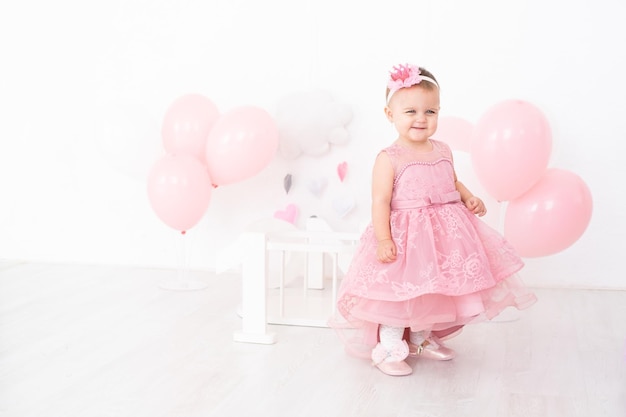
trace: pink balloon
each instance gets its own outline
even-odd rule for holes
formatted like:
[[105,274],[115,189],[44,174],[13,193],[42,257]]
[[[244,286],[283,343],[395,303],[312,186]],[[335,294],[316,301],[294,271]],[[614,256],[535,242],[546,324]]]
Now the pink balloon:
[[542,177],[530,190],[514,200],[510,201],[506,210],[504,226],[504,235],[523,257],[534,257],[545,256],[559,252],[573,244],[583,233],[589,224],[592,212],[592,197],[589,189],[580,177],[573,173],[565,170],[552,168],[545,171]]
[[471,146],[471,137],[475,126],[470,122],[460,117],[448,116],[439,118],[437,130],[433,137],[446,143],[454,150],[458,150],[470,152]]
[[278,146],[278,129],[272,117],[263,109],[252,106],[243,106],[234,109],[220,117],[209,134],[206,149],[206,161],[210,177],[216,185],[224,185],[234,183],[252,177],[268,165],[276,153]]
[[209,133],[215,123],[219,117],[219,112],[216,106],[207,98],[198,94],[188,94],[180,97],[173,102],[166,112],[162,124],[162,138],[164,147],[167,153],[172,154],[190,154],[196,157],[203,162],[206,143]]
[[472,162],[478,178],[488,192],[499,201],[512,200],[530,189],[541,177],[548,165],[552,145],[551,130],[547,120],[539,109],[529,103],[519,100],[508,100],[493,106],[480,118],[474,130],[471,141]]
[[166,155],[154,164],[149,174],[148,181],[148,195],[151,206],[159,218],[169,226],[177,230],[184,232],[194,226],[203,216],[208,206],[210,200],[212,189],[211,181],[204,165],[193,156],[189,155]]

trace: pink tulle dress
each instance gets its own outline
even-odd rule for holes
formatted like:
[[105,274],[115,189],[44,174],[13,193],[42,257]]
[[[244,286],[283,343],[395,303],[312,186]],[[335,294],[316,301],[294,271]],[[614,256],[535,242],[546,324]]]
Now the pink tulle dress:
[[391,233],[397,249],[397,259],[390,263],[380,263],[376,257],[377,241],[371,223],[364,231],[350,266],[343,279],[338,294],[337,313],[329,322],[330,326],[338,330],[349,353],[368,358],[377,342],[379,324],[409,328],[413,331],[426,330],[444,336],[457,330],[466,324],[495,317],[507,307],[525,308],[535,302],[535,297],[515,275],[523,266],[523,262],[511,246],[501,235],[470,212],[461,201],[455,186],[451,149],[444,143],[432,139],[432,152],[417,153],[397,143],[383,150],[391,160],[395,173],[390,219]]

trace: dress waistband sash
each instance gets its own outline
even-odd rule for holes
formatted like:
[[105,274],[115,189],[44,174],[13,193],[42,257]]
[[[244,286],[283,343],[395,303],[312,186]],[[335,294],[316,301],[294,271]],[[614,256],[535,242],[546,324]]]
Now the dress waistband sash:
[[402,210],[426,207],[436,205],[441,205],[450,203],[461,202],[460,193],[457,191],[447,193],[423,197],[425,198],[407,200],[393,201],[391,205],[391,210]]

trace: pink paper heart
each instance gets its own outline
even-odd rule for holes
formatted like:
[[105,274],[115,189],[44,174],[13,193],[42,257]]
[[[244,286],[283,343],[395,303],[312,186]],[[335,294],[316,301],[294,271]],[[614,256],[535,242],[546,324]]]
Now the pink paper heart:
[[286,221],[290,223],[294,224],[298,213],[298,207],[293,204],[288,204],[285,210],[278,210],[274,213],[274,217],[278,219]]
[[344,161],[337,165],[337,172],[340,179],[343,183],[346,174],[347,172],[347,162]]

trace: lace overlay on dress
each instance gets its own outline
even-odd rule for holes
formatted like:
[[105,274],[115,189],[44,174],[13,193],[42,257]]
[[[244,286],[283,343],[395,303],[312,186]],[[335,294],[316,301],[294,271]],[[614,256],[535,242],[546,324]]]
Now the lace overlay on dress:
[[492,317],[508,306],[525,307],[533,302],[534,298],[513,275],[523,267],[523,262],[508,242],[496,231],[480,220],[464,206],[456,189],[451,149],[442,142],[431,140],[434,149],[430,152],[419,153],[395,144],[383,150],[389,157],[395,172],[390,219],[391,235],[397,249],[397,259],[390,263],[380,263],[376,257],[377,243],[371,223],[366,229],[340,288],[337,307],[339,314],[330,321],[331,327],[361,329],[364,333],[357,339],[361,342],[346,342],[353,352],[361,351],[354,345],[361,343],[365,355],[376,340],[375,332],[379,324],[411,328],[416,331],[443,329],[466,324],[480,317]]

